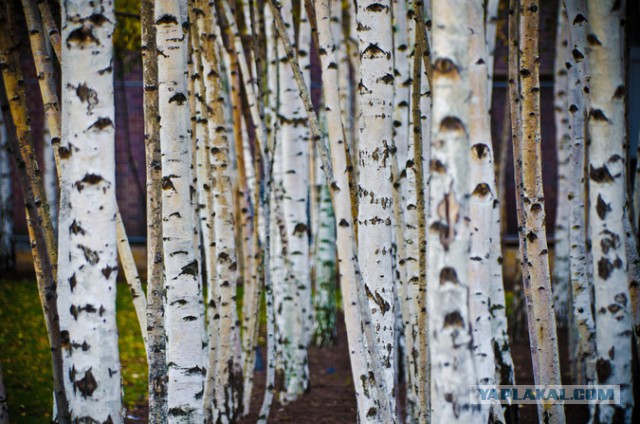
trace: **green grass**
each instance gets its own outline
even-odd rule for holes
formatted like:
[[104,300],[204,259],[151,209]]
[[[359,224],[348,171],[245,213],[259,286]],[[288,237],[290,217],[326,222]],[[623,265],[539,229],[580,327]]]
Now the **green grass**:
[[[43,315],[38,296],[36,283],[32,281],[14,281],[0,280],[0,359],[4,372],[4,382],[7,390],[9,410],[12,422],[29,424],[47,422],[51,417],[53,399],[50,355]],[[129,409],[144,402],[147,389],[147,374],[145,353],[137,319],[128,289],[124,283],[119,283],[117,301],[120,355],[122,366],[124,397],[124,406]]]

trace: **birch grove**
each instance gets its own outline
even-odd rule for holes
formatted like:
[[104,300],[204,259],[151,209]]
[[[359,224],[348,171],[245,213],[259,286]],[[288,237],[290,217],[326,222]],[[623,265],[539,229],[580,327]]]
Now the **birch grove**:
[[[632,422],[640,323],[637,186],[631,175],[638,139],[627,130],[638,116],[627,94],[637,79],[631,54],[637,41],[630,27],[638,6],[614,0],[472,0],[175,0],[61,0],[8,0],[0,6],[0,272],[0,300],[15,303],[10,291],[29,281],[42,313],[53,392],[46,401],[52,422],[236,423],[241,422],[494,423]],[[8,321],[0,310],[0,422],[30,414],[18,396],[26,389],[9,344],[22,345],[21,316]],[[619,388],[620,403],[590,397],[578,405],[566,399],[501,397],[508,387],[538,390],[572,384],[597,394],[603,384]],[[130,325],[145,373],[132,378]],[[144,174],[145,202],[127,201],[142,191],[132,183]],[[122,101],[114,102],[115,70],[123,90]],[[140,385],[147,392],[132,402],[130,388]],[[33,266],[25,274],[25,250],[30,250]]]

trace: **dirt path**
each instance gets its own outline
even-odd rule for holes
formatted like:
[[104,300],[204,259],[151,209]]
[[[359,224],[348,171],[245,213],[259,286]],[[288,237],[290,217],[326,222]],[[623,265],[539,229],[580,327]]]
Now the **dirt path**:
[[[343,317],[339,316],[338,324],[338,345],[328,348],[310,348],[309,355],[311,378],[311,389],[296,401],[283,406],[276,399],[272,407],[269,423],[281,423],[350,424],[356,423],[356,402],[351,374],[347,343]],[[517,373],[516,378],[517,384],[533,384],[533,378],[530,353],[527,334],[525,334],[511,346]],[[240,421],[241,424],[252,424],[256,422],[264,393],[265,371],[256,371],[256,379],[254,392],[252,398],[251,413]],[[562,376],[565,384],[570,384],[568,353],[566,348],[567,332],[561,329],[559,334]],[[588,419],[588,409],[582,405],[566,405],[567,423],[586,423]],[[518,411],[520,424],[538,424],[537,412],[535,405],[521,405]],[[139,417],[146,417],[146,411],[142,408],[133,414]],[[141,420],[127,422],[140,424]]]

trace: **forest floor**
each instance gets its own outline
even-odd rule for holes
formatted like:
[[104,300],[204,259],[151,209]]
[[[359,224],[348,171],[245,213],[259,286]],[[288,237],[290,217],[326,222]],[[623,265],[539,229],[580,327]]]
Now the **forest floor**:
[[[0,361],[3,367],[12,422],[25,424],[38,423],[50,417],[52,402],[52,384],[47,339],[35,282],[29,272],[16,276],[4,276],[0,281]],[[327,348],[309,348],[309,359],[311,386],[309,391],[294,402],[282,405],[275,399],[270,416],[269,423],[301,423],[336,424],[356,422],[356,402],[352,379],[343,316],[338,319],[338,340],[335,346]],[[126,284],[120,282],[118,286],[118,321],[124,393],[124,404],[127,409],[127,424],[146,423],[146,361],[136,317]],[[518,384],[533,384],[528,337],[525,329],[519,338],[512,338],[512,348]],[[264,393],[265,371],[256,371],[250,414],[242,420],[243,424],[255,423]],[[569,359],[566,347],[568,338],[566,332],[561,330],[558,335],[563,382],[571,384],[569,376]],[[586,423],[588,418],[587,407],[580,405],[566,405],[567,423]],[[535,405],[526,405],[519,408],[520,424],[538,423]],[[262,346],[261,356],[266,359],[265,350]],[[264,336],[260,342],[264,346]]]
[[[310,348],[309,355],[311,389],[297,400],[286,405],[274,402],[269,422],[276,423],[352,424],[356,422],[356,401],[351,374],[346,335],[343,319],[341,315],[338,320],[338,344],[329,348]],[[522,334],[512,345],[512,351],[517,373],[516,380],[518,384],[533,384],[533,375],[531,365],[531,359],[527,334]],[[265,371],[256,371],[256,387],[252,396],[251,414],[240,422],[246,424],[255,423],[264,392]],[[588,419],[588,408],[583,405],[566,405],[567,423],[586,423]],[[568,340],[565,330],[560,330],[558,338],[561,342],[560,355],[563,381],[570,385],[569,359],[567,350],[562,342]],[[518,411],[521,424],[533,424],[538,423],[537,413],[535,405],[521,405]]]

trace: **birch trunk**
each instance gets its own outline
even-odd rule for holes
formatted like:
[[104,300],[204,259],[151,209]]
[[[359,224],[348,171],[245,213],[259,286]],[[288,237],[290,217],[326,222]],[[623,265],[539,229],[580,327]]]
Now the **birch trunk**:
[[242,227],[246,232],[245,237],[249,237],[245,245],[248,251],[244,252],[245,262],[245,272],[243,280],[243,306],[242,315],[243,319],[242,332],[244,383],[243,388],[243,415],[248,415],[250,408],[251,396],[254,384],[254,373],[258,340],[261,292],[260,269],[260,243],[262,239],[260,232],[259,224],[261,213],[259,195],[259,153],[256,148],[255,157],[252,152],[248,135],[248,117],[242,115],[242,149],[237,149],[236,155],[242,154],[246,176],[245,181],[245,193],[247,206],[251,211],[250,223]]
[[57,231],[57,225],[58,217],[57,213],[58,205],[58,185],[54,154],[52,142],[52,137],[46,119],[43,123],[42,152],[44,167],[44,175],[43,177],[45,189],[45,194],[50,206],[51,217],[53,226]]
[[241,70],[245,92],[251,118],[255,126],[256,144],[261,153],[262,174],[264,178],[264,182],[259,204],[263,214],[262,221],[265,229],[263,238],[262,263],[267,322],[267,339],[268,359],[265,394],[260,411],[258,422],[263,423],[267,421],[272,401],[275,384],[275,341],[274,302],[270,268],[271,246],[270,236],[271,212],[267,206],[271,197],[271,178],[273,147],[271,140],[267,140],[267,131],[260,112],[258,101],[258,89],[256,80],[251,78],[251,75],[240,37],[233,15],[227,2],[223,2],[224,13],[230,26],[233,37],[233,48],[229,54],[235,57]]
[[[411,51],[408,46],[406,0],[392,0],[392,6],[394,74],[393,123],[393,146],[395,153],[391,166],[392,197],[393,207],[392,211],[393,221],[392,235],[393,275],[395,291],[394,301],[395,327],[394,331],[396,348],[395,353],[396,379],[411,388],[410,354],[406,354],[407,348],[412,349],[412,342],[407,340],[404,329],[405,319],[409,314],[407,307],[407,302],[403,299],[407,292],[407,271],[405,229],[406,225],[404,195],[406,191],[406,175],[405,171],[407,156],[409,132],[410,88],[411,81],[409,61]],[[408,391],[407,403],[416,398]]]
[[468,263],[467,253],[470,247],[468,216],[470,188],[469,182],[470,142],[467,133],[470,122],[469,107],[465,100],[470,94],[468,67],[468,18],[465,2],[433,0],[433,30],[432,34],[434,62],[433,77],[433,119],[430,168],[429,204],[427,246],[427,282],[428,286],[427,307],[429,311],[429,346],[431,357],[431,402],[434,406],[432,422],[471,422],[481,419],[481,410],[473,401],[475,395],[471,386],[477,383],[471,347],[472,337],[470,325]]
[[163,297],[164,289],[162,223],[162,197],[161,182],[162,178],[160,138],[160,119],[158,99],[158,71],[156,35],[153,0],[141,0],[142,59],[144,94],[143,98],[145,123],[144,128],[145,139],[147,218],[147,313],[148,336],[147,343],[149,414],[149,422],[167,422],[167,373],[165,368],[166,358],[166,346]]
[[[12,187],[8,148],[8,138],[7,126],[4,120],[4,114],[0,111],[0,271],[5,272],[12,272],[15,268],[15,254],[13,238],[13,219],[12,196]],[[0,84],[0,91],[4,90]]]
[[568,198],[570,203],[569,237],[573,315],[578,332],[577,360],[578,375],[582,376],[580,384],[594,384],[596,380],[595,366],[596,360],[596,331],[594,318],[592,313],[593,295],[593,286],[588,274],[589,263],[586,250],[585,179],[585,157],[586,117],[588,106],[587,91],[589,91],[586,58],[587,54],[586,45],[587,21],[579,17],[587,17],[585,0],[565,0],[566,17],[563,21],[564,25],[570,25],[569,34],[570,44],[574,59],[573,66],[568,70],[568,108],[570,124],[571,146],[570,152],[571,170]]
[[207,60],[211,68],[207,74],[208,83],[212,85],[209,103],[212,109],[210,129],[211,143],[209,151],[213,177],[212,193],[214,200],[214,239],[217,263],[215,271],[218,288],[219,327],[216,372],[216,391],[214,399],[214,413],[211,422],[235,422],[239,415],[242,398],[242,373],[238,349],[240,341],[236,305],[236,287],[238,280],[234,225],[230,158],[229,154],[230,142],[225,131],[224,102],[220,78],[215,76],[220,74],[216,54],[207,54]]
[[[286,61],[280,61],[278,70],[279,80],[279,118],[278,143],[282,150],[282,207],[291,263],[291,267],[286,267],[287,276],[282,283],[286,284],[280,292],[282,308],[278,308],[278,314],[282,314],[280,331],[282,347],[282,370],[284,381],[281,396],[282,401],[293,401],[307,389],[309,376],[306,348],[308,339],[307,330],[308,315],[312,306],[306,303],[310,295],[309,250],[308,238],[307,207],[309,187],[308,166],[308,145],[309,139],[308,122],[290,66]],[[309,22],[301,8],[299,43],[297,59],[303,68],[303,61],[308,62],[309,52],[305,51],[304,39],[310,45]],[[294,39],[293,5],[289,0],[282,2],[281,11],[290,38]],[[286,57],[284,47],[279,43],[278,57]]]
[[320,189],[320,200],[318,222],[319,228],[316,238],[316,266],[314,308],[315,312],[314,331],[314,345],[323,347],[330,346],[335,342],[337,336],[336,325],[336,316],[337,312],[336,301],[336,250],[335,246],[336,236],[335,220],[328,186],[324,183]]
[[[352,372],[356,393],[359,420],[363,422],[381,420],[391,422],[391,412],[387,402],[390,402],[381,373],[380,358],[377,351],[367,350],[363,341],[370,340],[371,346],[374,339],[371,325],[370,314],[363,287],[359,287],[362,281],[357,257],[352,204],[352,193],[355,188],[350,185],[349,151],[346,142],[346,126],[341,121],[339,84],[337,68],[331,64],[337,63],[332,35],[328,27],[330,18],[330,5],[328,0],[323,0],[315,3],[318,25],[319,51],[323,70],[322,77],[331,151],[331,163],[327,163],[320,148],[324,172],[330,185],[337,226],[336,229],[337,251],[340,279]],[[337,170],[334,176],[332,169]]]
[[[310,168],[314,168],[313,177],[316,183],[312,185],[317,203],[310,209],[316,213],[310,216],[310,223],[316,222],[315,226],[312,225],[313,269],[314,286],[315,290],[313,301],[314,314],[312,343],[316,346],[321,347],[333,346],[337,338],[336,316],[337,312],[336,295],[337,272],[336,253],[336,230],[335,217],[332,206],[330,188],[322,171],[315,144],[310,144],[311,155]],[[332,34],[335,34],[334,25],[341,20],[335,16],[338,2],[330,0]],[[326,111],[325,109],[323,124],[326,126]],[[327,27],[323,22],[322,31],[326,31]],[[338,75],[343,70],[338,69]]]
[[207,14],[212,21],[216,18],[211,15],[212,9],[202,2],[190,1],[189,6],[191,51],[192,66],[188,88],[194,92],[189,98],[192,115],[192,126],[194,135],[192,142],[196,174],[197,210],[202,249],[197,249],[202,255],[203,267],[206,271],[207,303],[207,348],[204,359],[207,364],[203,398],[205,422],[214,422],[214,416],[222,411],[217,406],[217,396],[224,387],[217,385],[218,357],[220,326],[220,296],[217,266],[217,248],[215,243],[214,202],[212,190],[211,165],[211,139],[216,136],[216,129],[219,125],[221,133],[226,131],[226,123],[223,116],[214,116],[213,107],[208,107],[209,103],[217,105],[220,94],[214,91],[220,77],[212,71],[214,49],[215,43],[205,43],[209,36],[214,36],[211,31],[211,23],[204,19]]
[[[38,75],[38,80],[45,111],[45,146],[51,147],[45,153],[45,183],[48,200],[56,205],[50,207],[55,227],[57,224],[57,188],[56,175],[61,175],[62,169],[59,148],[61,133],[61,122],[60,105],[57,92],[57,87],[54,76],[52,50],[49,39],[45,38],[35,1],[31,0],[23,0],[22,2],[30,38],[30,42]],[[124,270],[125,276],[131,292],[136,312],[146,348],[146,317],[144,311],[146,304],[141,282],[121,217],[118,211],[116,218],[117,234],[117,248]],[[51,33],[57,33],[55,22],[47,22],[47,31]],[[54,46],[54,50],[59,54],[61,46]],[[51,40],[59,42],[59,37]],[[41,6],[41,12],[45,9]]]
[[155,17],[157,36],[157,49],[163,53],[158,56],[159,115],[162,119],[159,132],[162,156],[162,221],[164,261],[166,280],[166,306],[165,317],[167,337],[166,359],[168,368],[168,423],[202,422],[204,418],[202,401],[204,368],[203,353],[202,290],[198,283],[199,265],[193,251],[193,222],[190,178],[191,152],[187,82],[188,35],[186,31],[187,18],[186,1],[174,2],[157,0],[155,4]]
[[[493,243],[493,238],[500,239],[499,212],[499,204],[495,182],[494,161],[491,136],[488,59],[486,49],[486,36],[483,19],[483,0],[476,0],[471,4],[468,16],[471,33],[469,41],[469,80],[471,87],[469,134],[471,147],[469,171],[472,191],[469,203],[469,217],[471,225],[468,275],[470,296],[469,311],[473,338],[472,349],[478,385],[496,386],[496,346],[500,355],[503,339],[495,344],[492,312],[494,308],[493,299],[504,309],[504,299],[501,266],[495,255],[500,255],[499,244]],[[493,420],[504,422],[500,406],[497,402],[493,405],[481,405],[482,422],[487,422],[491,413]],[[508,339],[506,346],[508,354]]]
[[[520,92],[519,61],[519,40],[518,33],[519,13],[518,0],[510,0],[509,5],[508,35],[509,41],[508,63],[510,116],[513,153],[515,187],[522,187],[523,183],[522,162],[522,97]],[[524,310],[528,327],[532,327],[534,319],[531,302],[525,302],[525,297],[530,295],[530,285],[524,283],[529,280],[530,266],[527,256],[527,239],[523,231],[518,230],[519,244],[519,258],[521,269],[522,285],[515,286],[514,309],[517,315],[514,325],[514,334],[519,334],[522,318],[519,311]],[[524,222],[524,206],[522,190],[516,192],[516,210],[518,225]],[[537,345],[537,339],[533,337],[530,341],[530,347],[532,358],[532,364],[534,375],[538,374]],[[524,303],[524,307],[520,306]]]
[[499,18],[500,6],[501,0],[488,0],[485,5],[484,15],[485,45],[487,58],[486,62],[487,66],[488,82],[488,90],[489,108],[492,109],[493,80],[495,64],[495,50],[497,39],[497,34]]
[[[505,177],[508,158],[508,141],[510,125],[509,116],[509,102],[505,100],[504,117],[498,163],[496,164],[496,155],[493,156],[494,169],[498,170],[493,179],[494,184],[492,189],[495,194],[492,215],[492,232],[490,238],[492,253],[492,277],[489,292],[493,350],[495,358],[495,384],[500,385],[515,385],[515,368],[510,347],[507,311],[504,287],[502,239],[506,223]],[[489,2],[487,6],[486,39],[487,53],[489,57],[486,64],[491,70],[495,58],[490,49],[495,47],[495,30],[492,16],[497,15],[496,5]],[[493,81],[489,77],[487,99],[489,111],[491,109]],[[515,408],[510,412],[515,414]],[[505,416],[509,409],[505,409]],[[495,141],[492,145],[496,145]]]
[[40,13],[45,31],[49,37],[52,46],[58,59],[61,60],[61,36],[58,30],[57,25],[52,13],[46,0],[37,0],[37,2]]
[[60,152],[61,186],[60,234],[59,243],[61,273],[58,286],[65,285],[69,286],[68,310],[61,317],[69,336],[69,354],[68,359],[71,421],[123,422],[121,395],[121,380],[115,307],[118,264],[117,260],[115,176],[115,115],[112,67],[113,55],[112,39],[115,21],[115,11],[112,3],[100,1],[95,3],[67,0],[62,3],[62,81],[62,144]]
[[393,44],[390,0],[380,2],[362,1],[357,3],[357,17],[360,60],[359,91],[358,176],[357,180],[358,212],[358,257],[370,309],[376,334],[376,346],[366,346],[379,352],[384,369],[382,373],[387,391],[392,418],[396,420],[395,391],[395,288],[393,282],[393,245],[392,210],[393,206],[392,163],[395,159],[393,145]]
[[587,38],[591,74],[590,83],[591,101],[588,122],[591,141],[588,149],[589,165],[589,223],[592,241],[595,295],[596,344],[597,348],[596,372],[598,384],[621,384],[621,405],[598,405],[598,419],[602,422],[631,422],[631,414],[633,407],[633,387],[631,367],[631,316],[629,290],[627,283],[627,264],[623,222],[625,205],[625,141],[626,135],[624,74],[621,63],[620,19],[624,14],[613,1],[598,1],[588,0],[588,11],[590,29]]
[[10,2],[0,8],[0,23],[5,30],[0,35],[0,67],[9,104],[5,105],[3,99],[2,110],[9,109],[16,131],[16,137],[4,138],[9,142],[5,146],[6,151],[12,155],[22,190],[25,204],[27,224],[40,300],[42,306],[51,349],[55,400],[61,423],[69,423],[68,397],[65,392],[64,379],[63,348],[66,340],[60,329],[56,290],[57,266],[57,248],[41,177],[34,151],[24,82],[18,52],[19,39],[16,35]]
[[570,157],[571,150],[569,125],[567,113],[568,109],[568,77],[565,65],[569,59],[569,53],[568,40],[569,34],[567,26],[563,24],[563,5],[561,1],[558,6],[558,19],[556,41],[556,52],[554,68],[555,77],[554,82],[554,113],[556,133],[556,147],[558,167],[558,186],[556,218],[554,229],[554,254],[553,285],[554,307],[559,325],[564,326],[567,322],[568,303],[570,272],[570,257],[569,232],[571,203],[568,199],[568,193],[570,189],[572,172]]
[[[514,148],[514,155],[521,170],[522,186],[518,193],[521,197],[522,207],[519,223],[521,241],[525,240],[523,258],[528,264],[528,272],[524,273],[525,295],[529,312],[529,333],[532,344],[533,360],[537,363],[534,367],[534,380],[537,385],[561,385],[555,316],[553,308],[546,235],[540,147],[540,117],[538,39],[539,11],[537,1],[532,1],[526,5],[520,4],[519,41],[519,48],[521,55],[518,62],[520,79],[519,93],[522,99],[521,116],[521,127],[513,129],[519,132],[523,145]],[[539,420],[547,420],[552,423],[565,423],[563,404],[540,402],[538,406]]]
[[412,417],[416,422],[428,422],[430,418],[431,402],[429,390],[429,358],[427,328],[428,315],[426,305],[426,214],[428,198],[428,180],[425,176],[425,165],[429,160],[431,133],[431,94],[429,80],[423,63],[426,53],[426,43],[425,32],[417,30],[424,25],[423,2],[417,1],[412,4],[408,17],[412,18],[409,28],[409,34],[413,37],[414,43],[411,82],[411,116],[408,151],[406,166],[406,186],[405,209],[406,226],[405,231],[407,278],[406,302],[409,316],[405,324],[405,338],[408,348],[412,345],[408,361],[413,374],[412,391],[414,395]]

